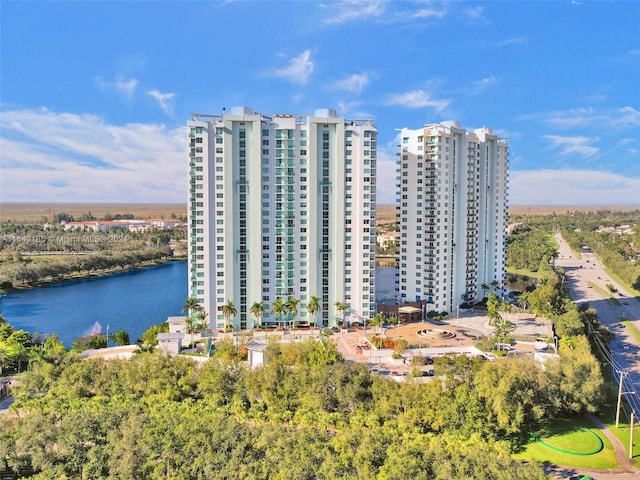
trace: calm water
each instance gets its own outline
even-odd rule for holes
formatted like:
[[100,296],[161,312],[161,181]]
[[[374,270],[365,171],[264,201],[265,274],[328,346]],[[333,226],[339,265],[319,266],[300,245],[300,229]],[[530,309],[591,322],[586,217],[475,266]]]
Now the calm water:
[[395,303],[395,279],[396,269],[392,266],[382,266],[380,265],[376,267],[376,301],[379,303]]
[[[33,332],[39,332],[43,337],[45,333],[56,333],[68,347],[76,337],[93,333],[105,333],[107,324],[111,333],[120,330],[127,330],[133,343],[152,325],[159,324],[171,316],[180,315],[187,294],[187,261],[182,261],[136,271],[11,293],[0,297],[0,311],[15,328]],[[379,266],[376,271],[376,294],[378,301],[389,301],[393,294],[395,278],[395,268]]]
[[7,294],[0,297],[0,310],[7,321],[17,329],[23,329],[30,332],[39,332],[43,337],[45,333],[56,333],[65,344],[69,347],[76,337],[93,333],[105,333],[107,324],[111,333],[120,330],[127,330],[133,343],[150,326],[165,321],[168,316],[180,315],[187,294],[187,261],[179,261],[164,265],[98,278],[83,280]]

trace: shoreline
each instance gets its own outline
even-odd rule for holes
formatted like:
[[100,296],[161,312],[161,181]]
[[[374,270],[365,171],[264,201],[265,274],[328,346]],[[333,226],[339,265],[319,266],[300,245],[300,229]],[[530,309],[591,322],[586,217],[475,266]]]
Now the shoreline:
[[10,289],[0,289],[0,295],[20,292],[33,289],[59,285],[84,280],[93,279],[97,279],[114,275],[131,272],[168,264],[173,262],[182,261],[186,261],[188,257],[174,257],[163,260],[155,260],[144,262],[137,266],[131,266],[123,268],[111,269],[98,272],[87,271],[76,274],[71,277],[55,280],[41,281],[26,285],[14,286]]

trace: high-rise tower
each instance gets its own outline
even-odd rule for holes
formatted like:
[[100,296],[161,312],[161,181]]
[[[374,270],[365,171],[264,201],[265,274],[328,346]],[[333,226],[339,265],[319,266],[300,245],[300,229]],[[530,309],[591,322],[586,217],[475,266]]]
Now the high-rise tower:
[[[232,320],[234,329],[251,328],[257,322],[250,312],[255,301],[264,305],[263,323],[274,324],[278,321],[297,322],[301,324],[335,325],[344,315],[349,322],[367,319],[375,314],[376,129],[371,120],[346,120],[327,109],[308,116],[258,114],[248,107],[237,107],[220,116],[194,114],[189,130],[190,159],[189,216],[189,291],[209,314],[212,328],[223,329],[226,320],[221,309],[230,300],[238,313]],[[297,301],[297,315],[280,316],[272,312],[274,303],[279,299],[287,303],[292,297]],[[314,319],[306,309],[316,296],[320,309]],[[336,302],[346,305],[345,315],[335,307]]]
[[459,127],[458,122],[446,122],[441,124],[427,125],[418,130],[402,129],[400,133],[399,176],[397,207],[400,221],[399,296],[401,302],[425,301],[428,309],[452,312],[462,303],[479,299],[485,294],[483,287],[501,285],[504,279],[505,253],[505,229],[507,213],[508,179],[508,146],[506,140],[494,136],[489,128],[478,129],[471,133]]

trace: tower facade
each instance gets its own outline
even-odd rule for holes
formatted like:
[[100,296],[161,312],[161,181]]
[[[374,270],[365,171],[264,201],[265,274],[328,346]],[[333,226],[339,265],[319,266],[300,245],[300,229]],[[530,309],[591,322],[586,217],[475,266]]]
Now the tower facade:
[[[316,111],[314,115],[298,116],[287,114],[269,116],[258,113],[247,107],[237,107],[222,115],[194,115],[189,130],[190,166],[189,207],[189,292],[208,313],[212,329],[222,329],[229,320],[234,329],[252,328],[256,323],[271,324],[286,322],[302,325],[334,325],[345,316],[348,322],[363,321],[375,314],[376,129],[371,120],[346,120],[328,109]],[[273,313],[274,305],[279,299],[284,303],[294,299],[296,314]],[[225,318],[221,307],[232,301],[237,313],[233,318]],[[264,313],[259,320],[252,315],[251,308],[256,302],[262,305]],[[307,308],[314,296],[319,308],[315,316],[308,313]],[[335,303],[343,304],[343,309],[337,309]]]
[[400,223],[399,298],[401,302],[424,301],[429,310],[453,312],[463,303],[481,299],[487,286],[501,285],[504,279],[505,257],[505,230],[507,218],[508,183],[508,142],[493,135],[491,129],[484,128],[469,132],[459,127],[458,122],[445,122],[441,124],[427,125],[418,130],[402,129],[400,133],[397,205]]

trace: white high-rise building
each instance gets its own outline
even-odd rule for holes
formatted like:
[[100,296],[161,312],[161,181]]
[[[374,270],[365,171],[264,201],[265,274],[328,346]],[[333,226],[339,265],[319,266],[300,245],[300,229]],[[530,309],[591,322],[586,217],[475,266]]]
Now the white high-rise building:
[[[334,325],[345,316],[348,323],[368,319],[375,314],[376,129],[371,120],[346,120],[327,108],[306,116],[260,114],[247,107],[237,107],[220,116],[194,114],[189,130],[190,159],[189,258],[189,292],[208,313],[212,328],[223,329],[227,320],[222,312],[222,305],[232,301],[238,314],[230,320],[234,329],[252,328],[257,322],[250,311],[256,301],[265,307],[261,323],[296,322],[302,325]],[[275,301],[287,302],[293,297],[297,302],[297,315],[280,316],[272,312]],[[315,318],[306,311],[312,297],[317,297],[320,309]],[[347,307],[344,313],[335,307],[337,302]]]
[[398,291],[400,303],[422,301],[428,310],[453,312],[464,302],[482,299],[487,286],[494,288],[503,283],[505,262],[505,231],[507,216],[508,178],[508,145],[506,140],[494,136],[489,128],[477,129],[472,133],[460,128],[457,122],[445,122],[441,124],[429,124],[418,130],[402,129],[400,133],[397,206],[400,224],[399,282]]

